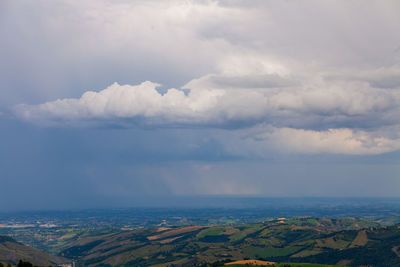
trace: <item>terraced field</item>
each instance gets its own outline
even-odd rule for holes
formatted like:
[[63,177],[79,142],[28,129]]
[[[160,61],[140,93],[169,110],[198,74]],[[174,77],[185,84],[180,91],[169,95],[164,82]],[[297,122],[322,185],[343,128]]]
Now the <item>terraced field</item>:
[[[155,228],[104,234],[97,236],[95,234],[78,237],[74,236],[62,249],[61,255],[74,259],[85,266],[207,266],[213,262],[215,266],[236,260],[253,259],[276,262],[292,262],[290,266],[314,266],[306,265],[300,262],[346,265],[367,265],[371,263],[375,266],[400,266],[400,257],[396,254],[400,245],[400,232],[398,226],[381,228],[371,227],[364,229],[368,221],[353,219],[336,220],[332,219],[298,218],[300,219],[267,221],[263,223],[234,226],[218,226],[212,227],[196,226]],[[375,250],[374,258],[369,256]]]

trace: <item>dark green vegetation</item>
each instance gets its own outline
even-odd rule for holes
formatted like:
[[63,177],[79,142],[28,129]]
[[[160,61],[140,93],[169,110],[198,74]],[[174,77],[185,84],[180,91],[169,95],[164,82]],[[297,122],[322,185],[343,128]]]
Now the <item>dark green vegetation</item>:
[[[239,225],[257,223],[280,217],[293,218],[300,216],[323,218],[344,218],[355,217],[371,220],[358,226],[362,227],[392,225],[400,222],[400,199],[378,199],[348,198],[344,199],[332,198],[260,198],[212,197],[208,196],[197,198],[176,198],[174,207],[170,208],[168,202],[158,201],[168,207],[155,207],[77,210],[73,211],[36,211],[0,213],[0,235],[10,236],[22,243],[45,251],[51,254],[57,254],[77,238],[122,232],[120,230],[130,230],[163,226],[173,226],[180,227],[194,225],[210,226],[227,225]],[[346,225],[338,225],[337,230],[349,229]],[[241,238],[242,233],[238,233],[235,238]],[[311,218],[307,223],[312,224]],[[347,220],[340,220],[345,224]],[[378,222],[374,224],[369,221]]]
[[[256,259],[277,262],[276,266],[316,267],[329,265],[346,266],[400,266],[400,225],[384,226],[376,222],[362,219],[334,219],[305,217],[290,219],[283,218],[256,223],[236,225],[158,227],[127,230],[112,228],[80,230],[76,228],[54,229],[47,229],[47,235],[38,236],[36,243],[46,239],[52,241],[40,243],[45,250],[76,261],[78,266],[221,266],[226,262],[247,259]],[[40,266],[53,265],[58,258],[19,243],[8,237],[0,237],[0,262],[10,262],[14,265],[21,259]],[[14,254],[9,253],[14,247]],[[20,229],[24,234],[27,230]]]
[[377,224],[369,221],[356,219],[327,219],[302,218],[298,219],[266,221],[262,223],[233,226],[215,226],[211,227],[193,226],[187,227],[157,228],[96,234],[94,232],[64,240],[65,244],[62,248],[61,255],[77,260],[87,266],[192,266],[215,262],[223,260],[230,261],[249,258],[266,260],[276,262],[287,262],[294,266],[294,262],[315,263],[358,266],[362,265],[385,266],[400,266],[400,230],[398,225],[387,227],[377,228]]
[[54,265],[65,262],[68,262],[68,260],[61,257],[50,255],[44,252],[39,250],[22,244],[9,237],[4,236],[0,236],[0,263],[3,263],[6,267],[8,263],[9,264],[21,266],[29,266],[28,263],[32,263],[34,265],[45,266]]

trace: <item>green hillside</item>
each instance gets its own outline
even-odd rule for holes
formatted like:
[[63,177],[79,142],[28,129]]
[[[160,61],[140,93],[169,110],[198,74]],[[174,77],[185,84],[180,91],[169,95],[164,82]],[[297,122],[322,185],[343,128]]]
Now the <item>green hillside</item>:
[[51,255],[39,250],[22,244],[9,237],[5,236],[0,236],[0,262],[5,264],[8,263],[15,265],[19,262],[19,260],[27,261],[39,266],[44,266],[55,265],[61,263],[68,262],[70,261],[64,258]]
[[375,224],[364,220],[352,219],[327,219],[303,218],[302,219],[278,220],[263,223],[233,226],[221,226],[209,227],[195,226],[172,228],[160,228],[129,231],[121,231],[117,233],[102,234],[98,236],[94,233],[72,239],[64,246],[61,255],[78,260],[86,266],[193,266],[224,261],[224,262],[246,259],[259,259],[277,262],[298,262],[356,266],[363,265],[386,266],[400,266],[400,232],[398,226],[376,228]]

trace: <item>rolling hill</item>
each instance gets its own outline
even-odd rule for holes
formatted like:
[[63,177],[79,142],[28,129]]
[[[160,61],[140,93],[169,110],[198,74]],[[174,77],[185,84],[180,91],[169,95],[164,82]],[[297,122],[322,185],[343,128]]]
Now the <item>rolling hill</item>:
[[67,262],[71,262],[63,257],[54,256],[39,250],[22,244],[9,237],[5,236],[0,236],[0,263],[10,263],[16,265],[19,260],[27,261],[39,266],[49,266]]
[[284,219],[255,224],[232,226],[217,226],[211,227],[195,226],[145,229],[98,235],[94,234],[83,236],[70,241],[63,249],[61,255],[78,260],[85,266],[192,266],[221,261],[230,261],[248,259],[258,259],[276,262],[301,262],[358,266],[364,265],[385,266],[400,266],[400,226],[377,227],[372,223],[364,220],[350,219],[326,219],[302,218],[289,220]]

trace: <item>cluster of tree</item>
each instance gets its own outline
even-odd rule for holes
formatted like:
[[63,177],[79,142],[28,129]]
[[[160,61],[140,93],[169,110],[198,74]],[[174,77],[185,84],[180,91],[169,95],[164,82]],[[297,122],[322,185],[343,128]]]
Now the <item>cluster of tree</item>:
[[32,267],[35,266],[31,263],[27,261],[24,261],[20,260],[17,266],[18,267]]
[[[17,265],[17,267],[41,267],[39,266],[33,265],[33,264],[27,261],[24,261],[20,260]],[[4,265],[4,264],[0,262],[0,267],[12,267],[14,266],[10,263],[7,263],[7,265]],[[51,267],[50,265],[49,267]]]

